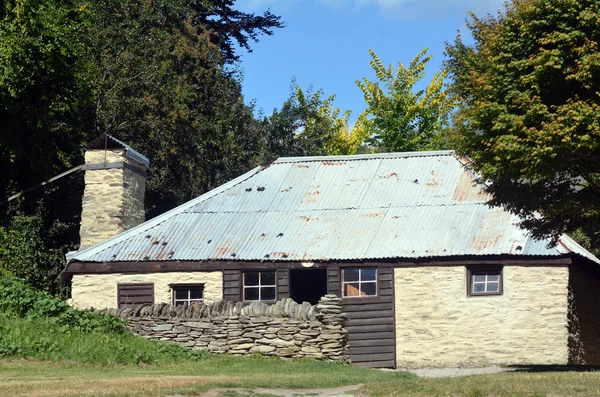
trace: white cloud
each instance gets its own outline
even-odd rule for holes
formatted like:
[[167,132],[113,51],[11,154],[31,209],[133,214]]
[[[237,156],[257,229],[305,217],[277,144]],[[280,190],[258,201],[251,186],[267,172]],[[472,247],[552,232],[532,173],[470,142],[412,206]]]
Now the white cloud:
[[402,11],[408,9],[420,12],[437,12],[454,9],[466,9],[474,12],[478,14],[490,13],[495,14],[497,10],[501,9],[505,0],[238,0],[237,5],[247,11],[259,11],[271,6],[296,5],[305,2],[315,2],[327,5],[335,9],[346,7],[355,7],[359,8],[368,7],[375,7],[381,11]]

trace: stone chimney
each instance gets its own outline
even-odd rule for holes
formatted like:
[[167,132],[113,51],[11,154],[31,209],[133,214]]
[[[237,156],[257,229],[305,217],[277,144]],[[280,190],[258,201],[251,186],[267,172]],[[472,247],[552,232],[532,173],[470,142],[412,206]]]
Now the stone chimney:
[[102,135],[88,145],[85,155],[85,186],[81,218],[80,235],[80,250],[92,246],[144,222],[145,218],[144,202],[146,178],[146,173],[149,163],[148,159],[124,143],[108,135]]

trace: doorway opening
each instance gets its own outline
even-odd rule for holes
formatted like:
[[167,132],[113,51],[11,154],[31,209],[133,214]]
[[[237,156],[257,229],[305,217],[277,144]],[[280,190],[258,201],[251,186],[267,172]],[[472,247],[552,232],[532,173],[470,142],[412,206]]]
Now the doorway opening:
[[313,305],[317,304],[321,297],[327,293],[327,269],[291,269],[290,274],[291,297],[296,303],[308,302]]

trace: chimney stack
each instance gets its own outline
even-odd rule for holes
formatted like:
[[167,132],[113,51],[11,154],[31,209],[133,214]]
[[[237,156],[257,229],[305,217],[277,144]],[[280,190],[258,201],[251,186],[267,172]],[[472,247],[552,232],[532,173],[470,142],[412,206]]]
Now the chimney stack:
[[83,198],[80,232],[80,250],[90,247],[127,230],[145,221],[144,201],[146,178],[146,171],[149,165],[148,159],[123,142],[108,135],[104,134],[88,145],[85,155],[85,188]]

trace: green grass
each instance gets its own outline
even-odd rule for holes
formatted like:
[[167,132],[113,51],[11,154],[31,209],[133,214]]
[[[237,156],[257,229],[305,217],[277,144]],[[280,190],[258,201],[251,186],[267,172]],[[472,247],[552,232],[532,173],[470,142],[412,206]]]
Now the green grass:
[[181,361],[202,359],[203,354],[191,351],[175,345],[147,340],[129,333],[89,331],[84,331],[53,323],[44,319],[36,318],[30,319],[22,318],[10,313],[0,313],[0,357],[21,358],[33,358],[45,361],[73,361],[81,363],[92,363],[104,365],[150,363],[162,364]]
[[281,388],[298,389],[298,394],[303,394],[301,389],[314,388],[324,388],[363,384],[362,392],[368,396],[376,397],[393,396],[456,396],[479,397],[483,396],[534,397],[600,396],[600,372],[505,373],[501,374],[439,379],[424,379],[402,372],[388,372],[358,368],[348,365],[301,360],[288,362],[271,358],[255,357],[234,357],[226,355],[209,355],[198,361],[187,361],[150,365],[110,365],[82,364],[75,362],[42,362],[34,360],[0,360],[0,396],[162,396],[178,394],[196,396],[212,388]]

